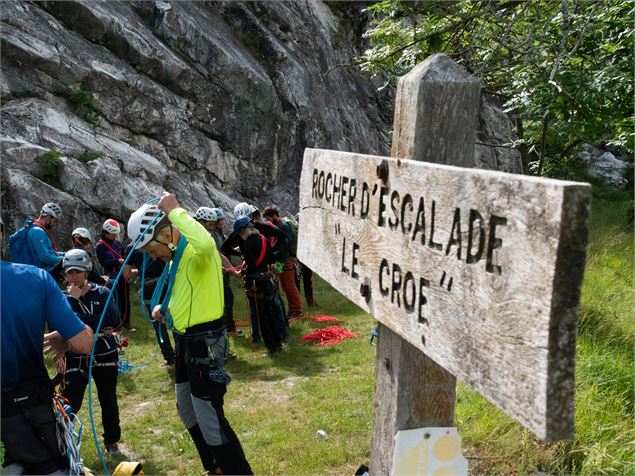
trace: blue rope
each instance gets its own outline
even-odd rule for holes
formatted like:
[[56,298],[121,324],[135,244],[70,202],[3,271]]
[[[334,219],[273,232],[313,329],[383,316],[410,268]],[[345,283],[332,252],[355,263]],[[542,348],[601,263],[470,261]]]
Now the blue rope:
[[143,259],[141,268],[141,278],[139,294],[140,304],[142,316],[151,324],[154,322],[149,315],[146,309],[145,302],[145,275],[147,267],[149,267],[151,263],[148,260],[148,254],[145,252],[142,253]]
[[[94,337],[90,357],[88,379],[88,398],[89,414],[94,442],[100,460],[107,476],[110,475],[108,468],[100,448],[94,421],[92,399],[92,372],[93,368],[95,347],[99,332],[109,304],[113,297],[114,291],[126,265],[132,255],[132,252],[147,232],[156,222],[160,216],[159,213],[140,235],[135,242],[130,253],[126,257],[113,283],[113,285],[106,302],[96,329],[94,333]],[[145,203],[148,204],[159,201],[159,196]]]
[[161,305],[160,311],[165,317],[169,328],[173,328],[173,323],[170,312],[168,310],[169,303],[171,296],[172,290],[175,280],[175,276],[183,254],[188,242],[182,234],[175,250],[170,267],[168,285],[166,292]]

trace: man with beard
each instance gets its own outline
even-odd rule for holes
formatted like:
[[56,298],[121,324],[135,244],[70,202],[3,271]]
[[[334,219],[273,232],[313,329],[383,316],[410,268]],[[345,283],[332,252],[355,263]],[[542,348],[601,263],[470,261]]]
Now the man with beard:
[[62,218],[62,209],[57,203],[49,202],[44,205],[41,210],[38,219],[34,220],[30,219],[26,220],[25,226],[12,235],[9,239],[9,243],[12,261],[16,263],[30,264],[49,271],[60,261],[64,253],[56,250],[53,238],[50,232],[53,228],[57,226]]

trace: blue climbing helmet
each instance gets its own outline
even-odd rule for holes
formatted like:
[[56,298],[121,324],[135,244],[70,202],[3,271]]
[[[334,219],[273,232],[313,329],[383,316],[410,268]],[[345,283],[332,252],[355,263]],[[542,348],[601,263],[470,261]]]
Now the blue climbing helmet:
[[234,222],[234,232],[238,232],[247,227],[251,224],[251,220],[249,216],[243,216],[239,218]]

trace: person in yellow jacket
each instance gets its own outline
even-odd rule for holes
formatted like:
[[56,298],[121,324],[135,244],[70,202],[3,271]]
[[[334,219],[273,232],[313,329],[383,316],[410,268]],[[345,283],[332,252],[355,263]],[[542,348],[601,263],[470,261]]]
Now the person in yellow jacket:
[[227,351],[227,335],[223,319],[224,303],[221,261],[214,241],[205,228],[181,208],[174,195],[164,192],[157,206],[148,204],[142,206],[132,214],[128,222],[128,235],[134,243],[141,236],[136,248],[148,253],[153,260],[158,258],[171,263],[168,287],[169,308],[165,314],[161,312],[161,304],[154,307],[152,317],[156,320],[166,320],[166,314],[171,315],[175,346],[175,372],[177,408],[180,417],[195,443],[204,468],[211,473],[218,464],[223,474],[253,474],[237,436],[224,415],[223,400],[230,378],[224,367]]

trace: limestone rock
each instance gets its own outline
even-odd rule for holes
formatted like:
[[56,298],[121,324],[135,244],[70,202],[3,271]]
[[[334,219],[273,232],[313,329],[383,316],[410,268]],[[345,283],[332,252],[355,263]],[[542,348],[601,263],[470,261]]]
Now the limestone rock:
[[[617,149],[609,150],[601,149],[590,144],[584,144],[576,155],[577,159],[585,164],[587,172],[591,177],[595,177],[601,179],[607,184],[619,188],[625,188],[628,184],[627,174],[632,173],[632,164],[623,159],[626,159],[624,151]],[[616,157],[617,154],[620,158]]]
[[[10,188],[3,191],[2,215],[11,231],[46,200],[63,199],[71,213],[62,233],[111,216],[125,223],[130,211],[167,188],[190,210],[202,205],[219,206],[230,212],[236,202],[245,200],[261,205],[274,202],[291,214],[297,210],[298,185],[305,146],[384,155],[388,154],[391,113],[386,105],[387,91],[378,91],[372,80],[351,66],[353,57],[360,53],[364,16],[361,5],[305,0],[290,2],[242,2],[112,1],[80,0],[60,2],[5,1],[0,12],[2,69],[0,79],[2,133],[0,137],[3,182]],[[33,177],[39,172],[33,158],[49,150],[59,151],[63,163],[60,181],[65,191],[55,190]],[[497,144],[509,142],[510,127],[503,114],[487,106],[482,114],[480,142]],[[475,160],[482,167],[516,171],[509,149],[484,147]],[[69,101],[79,97],[81,105]],[[18,195],[9,199],[9,191]]]

